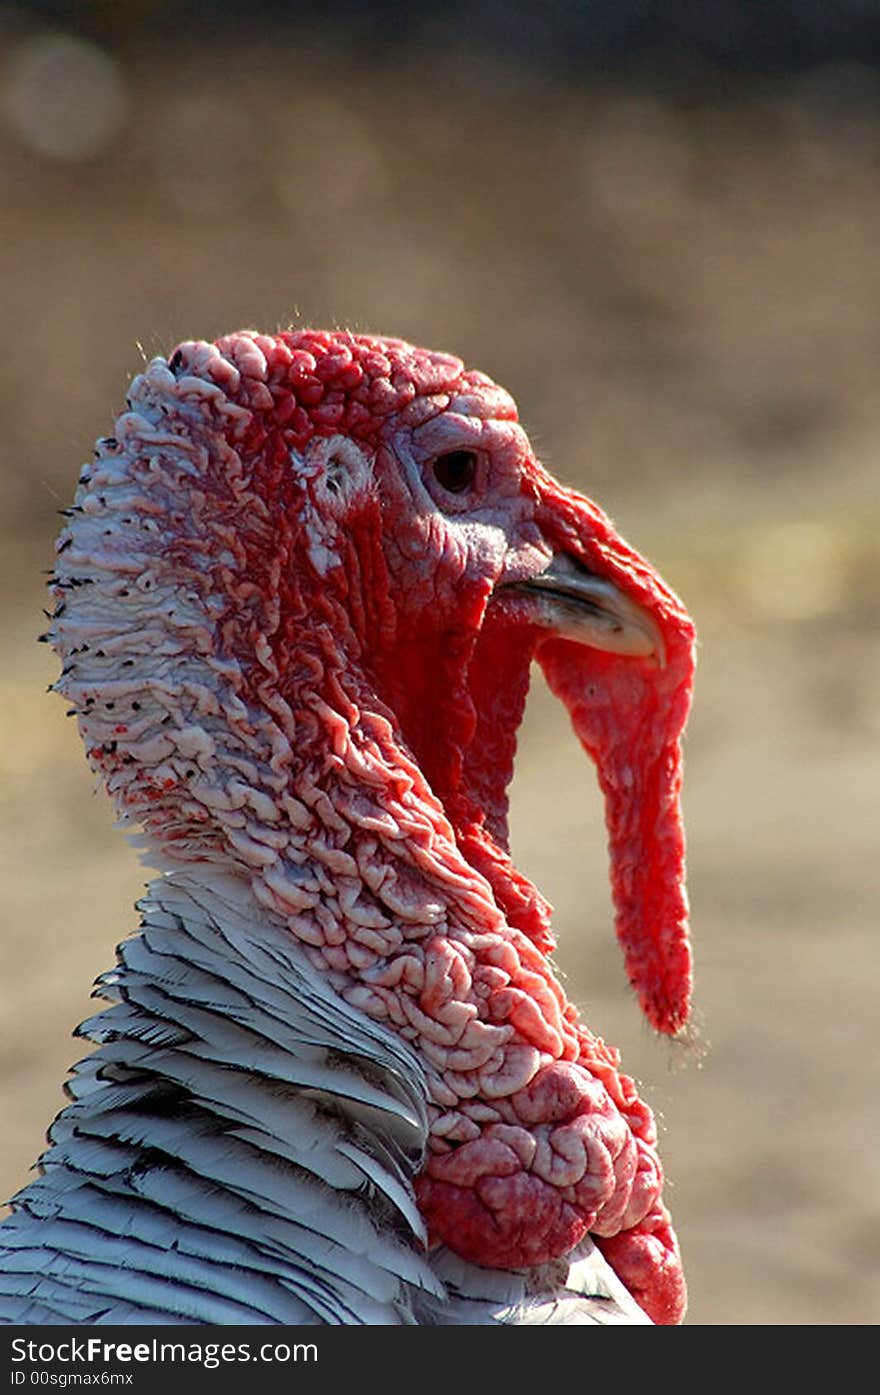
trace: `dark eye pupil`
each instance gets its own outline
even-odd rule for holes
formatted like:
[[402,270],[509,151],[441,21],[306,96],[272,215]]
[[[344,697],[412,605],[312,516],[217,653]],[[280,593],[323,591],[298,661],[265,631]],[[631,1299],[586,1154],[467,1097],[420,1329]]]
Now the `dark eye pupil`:
[[466,450],[458,450],[441,455],[434,461],[433,470],[438,483],[447,491],[453,493],[460,493],[468,489],[473,482],[476,474],[477,458],[474,452]]

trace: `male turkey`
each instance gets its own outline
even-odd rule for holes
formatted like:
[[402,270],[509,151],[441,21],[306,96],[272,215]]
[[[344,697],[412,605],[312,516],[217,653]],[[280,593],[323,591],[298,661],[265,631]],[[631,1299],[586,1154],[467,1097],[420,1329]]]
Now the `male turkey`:
[[76,1069],[37,1178],[19,1194],[0,1234],[0,1313],[10,1322],[382,1323],[680,1321],[686,1297],[677,1244],[664,1206],[654,1120],[612,1050],[586,1028],[553,973],[550,908],[508,857],[507,793],[532,660],[536,658],[596,764],[606,803],[617,927],[631,981],[653,1027],[674,1034],[688,1018],[690,979],[680,811],[680,738],[692,692],[693,628],[679,601],[590,501],[558,485],[537,463],[508,394],[452,356],[373,336],[306,331],[185,343],[134,380],[126,408],[84,472],[58,551],[52,638],[64,664],[57,687],[76,711],[89,758],[160,872],[141,905],[142,922],[99,987],[110,1004],[80,1029],[97,1047]]

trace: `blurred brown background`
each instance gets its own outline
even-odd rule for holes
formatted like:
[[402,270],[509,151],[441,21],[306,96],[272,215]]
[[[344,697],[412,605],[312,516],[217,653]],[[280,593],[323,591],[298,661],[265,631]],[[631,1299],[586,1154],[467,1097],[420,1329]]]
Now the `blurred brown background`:
[[514,853],[557,906],[561,964],[591,1026],[616,1044],[662,1118],[670,1200],[684,1249],[694,1323],[874,1323],[880,1315],[876,908],[880,886],[878,573],[880,520],[880,77],[838,39],[750,54],[748,33],[732,56],[683,31],[646,45],[618,31],[565,31],[573,6],[517,7],[493,31],[491,6],[412,6],[403,29],[392,5],[336,6],[324,30],[292,20],[302,6],[266,5],[262,20],[198,21],[198,6],[136,3],[0,7],[0,290],[4,307],[3,458],[0,475],[2,874],[5,933],[1,987],[2,1194],[22,1185],[56,1107],[91,983],[135,920],[132,903],[146,874],[117,833],[58,699],[41,695],[56,674],[52,655],[39,646],[42,568],[50,568],[57,514],[142,360],[184,338],[313,323],[390,333],[457,352],[508,386],[547,465],[597,499],[688,601],[703,639],[685,779],[699,1027],[693,1046],[657,1041],[640,1022],[611,933],[601,810],[590,764],[578,756],[562,715],[535,683],[514,791]]

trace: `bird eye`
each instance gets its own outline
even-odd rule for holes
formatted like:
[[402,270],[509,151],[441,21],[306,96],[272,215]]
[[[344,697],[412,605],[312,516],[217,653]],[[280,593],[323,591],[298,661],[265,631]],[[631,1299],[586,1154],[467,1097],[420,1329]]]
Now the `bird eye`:
[[469,450],[456,450],[438,456],[433,463],[433,472],[438,483],[447,491],[454,494],[463,493],[474,483],[477,470],[477,454]]

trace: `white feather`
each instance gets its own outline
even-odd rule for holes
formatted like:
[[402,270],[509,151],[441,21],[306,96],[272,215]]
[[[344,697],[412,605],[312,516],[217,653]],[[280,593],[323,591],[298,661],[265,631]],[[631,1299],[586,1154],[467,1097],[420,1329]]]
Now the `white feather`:
[[98,1046],[72,1073],[69,1104],[53,1125],[41,1175],[15,1198],[15,1212],[0,1231],[0,1315],[6,1322],[387,1324],[632,1322],[646,1319],[589,1241],[573,1262],[537,1275],[483,1270],[441,1250],[426,1256],[424,1228],[412,1191],[427,1137],[427,1093],[422,1069],[404,1041],[341,1000],[284,927],[259,907],[242,880],[206,868],[160,877],[142,904],[142,930],[119,946],[117,967],[99,980],[98,991],[111,1002],[79,1030]]

